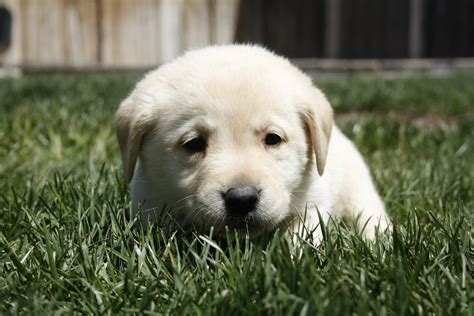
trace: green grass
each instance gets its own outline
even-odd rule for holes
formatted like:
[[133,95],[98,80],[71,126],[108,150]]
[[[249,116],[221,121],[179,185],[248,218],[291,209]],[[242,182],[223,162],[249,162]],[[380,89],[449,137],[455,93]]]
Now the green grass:
[[[157,229],[143,230],[134,228],[128,213],[129,195],[121,177],[121,166],[113,128],[113,114],[119,102],[128,92],[139,76],[36,76],[0,81],[0,300],[0,314],[65,312],[94,313],[243,314],[253,315],[260,314],[423,314],[472,315],[474,311],[473,273],[474,143],[474,74],[458,74],[446,77],[385,80],[373,78],[362,79],[318,80],[338,112],[359,110],[365,113],[355,120],[345,120],[341,127],[358,146],[366,157],[395,226],[392,236],[367,246],[349,226],[331,225],[321,247],[315,248],[303,242],[301,259],[292,259],[290,247],[285,237],[278,232],[268,237],[270,242],[251,242],[243,236],[224,244],[203,236],[183,240],[162,236]],[[455,117],[455,123],[425,126],[410,118],[413,113]],[[387,112],[403,112],[409,119],[399,120]]]
[[336,110],[342,111],[350,110],[378,111],[384,113],[391,111],[401,111],[414,114],[430,112],[438,114],[458,115],[473,114],[474,102],[474,90],[471,86],[474,82],[474,75],[470,73],[459,73],[455,75],[432,77],[408,77],[404,79],[375,79],[371,77],[363,78],[357,77],[344,80],[335,79],[318,81],[321,87],[328,95]]

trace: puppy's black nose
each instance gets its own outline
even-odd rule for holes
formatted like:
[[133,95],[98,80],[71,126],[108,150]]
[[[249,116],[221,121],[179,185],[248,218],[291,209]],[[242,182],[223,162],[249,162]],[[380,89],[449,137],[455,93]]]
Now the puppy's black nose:
[[255,186],[247,185],[241,185],[236,187],[230,188],[227,192],[223,193],[225,204],[228,211],[235,215],[245,215],[255,210],[259,199],[259,190]]

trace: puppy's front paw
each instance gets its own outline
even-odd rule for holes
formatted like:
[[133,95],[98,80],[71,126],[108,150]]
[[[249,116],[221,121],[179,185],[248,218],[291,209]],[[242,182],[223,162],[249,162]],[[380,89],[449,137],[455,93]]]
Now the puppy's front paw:
[[388,235],[391,231],[391,223],[387,216],[383,215],[384,216],[372,216],[367,220],[363,221],[359,221],[359,225],[361,232],[363,236],[366,240],[371,241],[375,240],[377,234],[386,234]]

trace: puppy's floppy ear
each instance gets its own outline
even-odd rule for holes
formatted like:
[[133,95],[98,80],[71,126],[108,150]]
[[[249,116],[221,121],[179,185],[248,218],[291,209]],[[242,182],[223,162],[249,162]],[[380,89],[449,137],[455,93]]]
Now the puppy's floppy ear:
[[323,93],[315,88],[311,88],[311,100],[304,103],[300,113],[304,123],[309,132],[310,142],[313,147],[316,157],[317,170],[320,176],[323,175],[328,151],[328,147],[333,123],[333,111],[328,101]]
[[151,124],[147,121],[134,103],[132,97],[129,97],[121,103],[116,115],[116,128],[117,136],[121,152],[125,180],[127,184],[132,180],[142,140],[145,134],[149,129]]

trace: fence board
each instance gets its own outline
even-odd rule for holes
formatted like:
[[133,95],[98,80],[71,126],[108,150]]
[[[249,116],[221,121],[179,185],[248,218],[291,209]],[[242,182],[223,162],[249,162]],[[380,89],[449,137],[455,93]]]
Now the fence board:
[[340,57],[347,58],[397,58],[408,57],[408,23],[409,19],[408,0],[389,0],[385,1],[373,0],[355,0],[351,1],[342,1],[341,10],[341,48]]
[[238,15],[239,0],[228,0],[224,1],[218,0],[209,0],[210,16],[210,37],[211,43],[216,44],[222,44],[233,43],[235,36],[235,31],[237,23]]
[[96,20],[94,0],[69,0],[65,1],[49,0],[40,1],[28,0],[7,1],[1,0],[0,4],[4,4],[13,14],[12,37],[12,46],[5,58],[5,62],[16,64],[39,65],[79,66],[95,64],[97,53],[96,29],[94,25]]
[[159,0],[137,0],[133,1],[123,0],[101,0],[102,24],[102,42],[100,43],[102,54],[101,59],[104,66],[113,66],[120,65],[124,67],[140,67],[156,63],[160,60],[161,55],[160,46],[161,37],[159,20],[155,17],[160,15]]
[[431,0],[426,2],[426,20],[424,26],[427,32],[426,45],[426,57],[461,57],[474,56],[474,1],[468,0],[459,0],[455,1],[443,0]]
[[8,10],[9,10],[12,16],[11,35],[11,40],[10,45],[7,51],[3,52],[2,56],[0,56],[0,62],[4,63],[15,64],[20,64],[22,55],[21,44],[22,43],[21,36],[22,30],[20,21],[17,19],[15,14],[20,11],[20,7],[18,2],[13,0],[0,0],[0,5],[4,6]]
[[296,1],[274,0],[242,0],[240,7],[236,38],[236,42],[251,42],[264,44],[279,53],[292,57],[300,57],[323,56],[324,28],[324,0],[304,0]]
[[187,49],[215,43],[246,42],[260,43],[279,53],[292,58],[324,57],[345,58],[469,57],[474,55],[474,0],[300,0],[296,1],[278,0],[0,0],[0,4],[12,13],[12,29],[11,42],[7,50],[0,48],[0,64],[40,67],[63,67],[147,68],[165,62]]

